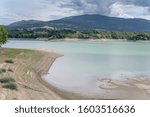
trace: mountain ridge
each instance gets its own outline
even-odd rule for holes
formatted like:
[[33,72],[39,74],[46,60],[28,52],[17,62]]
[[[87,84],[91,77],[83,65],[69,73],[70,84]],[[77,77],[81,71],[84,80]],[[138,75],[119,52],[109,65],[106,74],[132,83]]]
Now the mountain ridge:
[[97,15],[95,14],[93,15],[86,15],[72,16],[63,18],[56,20],[48,21],[30,20],[24,20],[10,24],[9,26],[8,24],[8,29],[12,30],[20,28],[24,28],[43,27],[45,26],[52,27],[60,29],[64,29],[64,28],[76,30],[92,30],[97,29],[109,31],[119,31],[136,32],[150,32],[150,20],[143,19],[137,18],[124,18],[110,17],[101,15]]

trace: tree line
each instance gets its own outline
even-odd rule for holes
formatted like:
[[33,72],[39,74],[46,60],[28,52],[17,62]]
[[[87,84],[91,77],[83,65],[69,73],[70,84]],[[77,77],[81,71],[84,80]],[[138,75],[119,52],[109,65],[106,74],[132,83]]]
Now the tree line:
[[77,31],[69,29],[42,29],[39,28],[35,29],[18,29],[9,31],[9,37],[12,38],[34,38],[32,39],[41,38],[56,39],[71,38],[88,39],[126,39],[135,41],[138,40],[150,40],[150,33],[146,32],[126,32],[112,31],[94,30],[87,30]]

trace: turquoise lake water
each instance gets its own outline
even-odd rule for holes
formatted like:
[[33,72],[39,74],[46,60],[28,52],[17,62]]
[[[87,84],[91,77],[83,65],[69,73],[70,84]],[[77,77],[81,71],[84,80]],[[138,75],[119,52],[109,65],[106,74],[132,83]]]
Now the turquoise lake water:
[[25,48],[29,49],[38,48],[49,48],[56,52],[63,54],[64,56],[57,59],[54,63],[49,72],[49,73],[44,79],[53,84],[57,86],[65,89],[69,89],[78,92],[83,92],[87,91],[87,87],[89,92],[97,92],[97,90],[101,90],[96,86],[98,86],[97,81],[97,79],[102,78],[107,78],[122,79],[130,77],[145,77],[150,76],[150,43],[140,42],[109,42],[89,41],[85,41],[63,42],[56,42],[36,41],[9,41],[8,43],[3,46],[3,47],[14,48]]

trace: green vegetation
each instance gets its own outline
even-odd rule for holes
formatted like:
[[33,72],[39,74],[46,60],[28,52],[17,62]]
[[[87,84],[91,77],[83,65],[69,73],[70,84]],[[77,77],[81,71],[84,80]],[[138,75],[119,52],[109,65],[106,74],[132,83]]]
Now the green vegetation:
[[0,79],[0,83],[6,83],[10,82],[14,82],[16,81],[12,78],[9,77],[5,77]]
[[0,26],[0,48],[1,46],[1,45],[6,43],[7,41],[8,34],[6,30],[3,26]]
[[150,35],[146,34],[139,34],[134,36],[130,39],[135,41],[140,40],[146,40],[144,41],[149,40],[150,40]]
[[0,74],[3,73],[7,72],[6,71],[6,69],[2,68],[0,68]]
[[16,83],[11,82],[7,83],[1,87],[13,90],[17,90],[17,87]]
[[138,40],[150,40],[150,33],[144,32],[126,32],[110,31],[96,30],[87,30],[77,31],[69,29],[48,29],[38,28],[36,29],[18,29],[10,31],[9,32],[9,37],[12,38],[32,38],[30,39],[43,38],[54,39],[72,38],[87,39],[126,39],[135,41]]
[[34,53],[33,50],[21,49],[6,49],[2,48],[4,49],[0,51],[1,57],[0,61],[3,60],[3,62],[10,63],[14,63],[14,59],[30,59],[28,58],[33,57],[36,59],[40,59],[35,57],[34,57]]
[[8,63],[13,64],[15,62],[13,60],[9,59],[10,60],[5,60],[5,63]]
[[[27,74],[28,71],[33,70],[35,66],[38,62],[44,58],[43,53],[41,52],[36,51],[32,50],[22,49],[11,49],[1,48],[0,51],[0,66],[1,64],[2,68],[0,68],[0,87],[5,89],[15,90],[19,90],[18,85],[16,81],[17,81],[18,77],[26,78],[30,77]],[[15,76],[15,79],[11,77]],[[6,63],[8,64],[5,64]],[[16,64],[13,64],[14,63]]]
[[8,70],[9,72],[13,72],[13,70],[9,68],[9,69],[0,68],[0,74],[8,72],[6,71]]
[[[20,63],[16,62],[18,61],[26,66],[30,67],[28,68],[33,67],[33,65],[36,65],[34,64],[41,60],[43,56],[35,51],[26,49],[11,49],[1,48],[0,53],[0,64],[5,62],[6,63],[10,64],[12,66]],[[13,72],[14,70],[13,68],[12,70],[8,70],[9,72]]]
[[11,89],[12,90],[17,90],[17,86],[16,82],[13,78],[9,77],[3,77],[5,78],[0,78],[0,83],[1,83],[3,88]]

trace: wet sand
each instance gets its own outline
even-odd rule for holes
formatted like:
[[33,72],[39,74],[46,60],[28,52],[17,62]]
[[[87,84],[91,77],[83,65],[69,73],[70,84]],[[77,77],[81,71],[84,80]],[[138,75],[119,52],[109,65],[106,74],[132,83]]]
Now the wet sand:
[[150,98],[150,79],[148,78],[144,78],[140,77],[142,78],[127,78],[122,80],[118,80],[106,78],[99,78],[98,80],[99,84],[99,88],[100,88],[107,92],[105,99],[107,99],[109,97],[116,99],[127,100],[149,100]]

